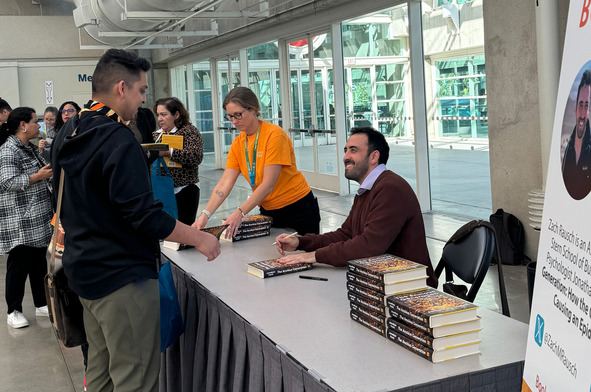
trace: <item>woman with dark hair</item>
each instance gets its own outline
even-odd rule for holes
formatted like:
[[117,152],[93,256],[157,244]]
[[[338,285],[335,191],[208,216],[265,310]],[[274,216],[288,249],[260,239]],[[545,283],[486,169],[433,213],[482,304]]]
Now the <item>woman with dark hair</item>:
[[64,124],[71,118],[77,114],[81,109],[77,103],[72,101],[66,101],[59,107],[53,130],[49,131],[45,140],[39,140],[39,149],[43,156],[48,162],[50,159],[50,151],[52,142],[56,135]]
[[226,223],[230,225],[226,235],[234,235],[244,216],[259,204],[260,213],[272,217],[274,227],[288,227],[294,229],[301,235],[308,233],[318,234],[320,219],[318,203],[303,175],[297,168],[292,141],[283,129],[276,125],[259,120],[260,106],[258,99],[251,89],[244,87],[236,87],[229,92],[223,101],[223,107],[226,112],[225,118],[241,132],[233,141],[228,153],[226,168],[219,182],[214,188],[209,202],[195,223],[194,227],[203,228],[210,217],[228,196],[240,174],[244,176],[249,183],[253,192],[251,196],[239,206],[237,210],[228,216]]
[[173,180],[178,212],[178,220],[188,225],[192,224],[195,220],[200,195],[199,182],[199,165],[203,159],[203,139],[198,129],[190,123],[189,115],[181,101],[173,97],[156,100],[153,110],[157,117],[158,124],[161,128],[154,133],[154,140],[159,143],[164,135],[174,135],[183,137],[182,149],[171,148],[167,151],[160,151],[159,155],[170,159],[172,163],[169,167]]
[[48,179],[52,176],[52,170],[29,141],[38,137],[40,128],[35,110],[27,107],[20,107],[13,110],[8,117],[7,121],[0,126],[0,254],[8,253],[5,294],[8,310],[7,324],[14,328],[21,328],[30,325],[23,314],[22,303],[27,275],[29,279],[37,316],[47,316],[48,312],[43,281],[47,271],[46,251],[52,235],[51,219],[52,215],[51,197]]

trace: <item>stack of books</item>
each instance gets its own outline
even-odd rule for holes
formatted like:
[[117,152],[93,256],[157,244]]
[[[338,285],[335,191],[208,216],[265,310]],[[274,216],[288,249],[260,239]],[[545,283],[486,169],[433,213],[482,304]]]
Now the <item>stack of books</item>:
[[233,242],[270,235],[270,230],[272,222],[272,218],[264,215],[247,215],[242,220],[242,222],[238,228],[236,234],[232,237],[226,240],[225,231],[222,235],[220,239]]
[[[183,250],[193,248],[193,246],[179,243],[179,242],[168,241],[164,240],[162,244],[163,247],[168,249],[175,250]],[[224,225],[210,227],[201,229],[201,231],[214,235],[220,241],[220,236],[229,225],[223,224]]]
[[347,283],[348,297],[350,304],[350,317],[355,321],[365,326],[375,332],[385,337],[387,328],[386,320],[390,315],[386,302],[387,297],[396,293],[426,288],[426,266],[397,256],[385,254],[378,256],[348,261]]
[[395,294],[387,298],[386,304],[390,317],[386,320],[387,330],[387,338],[409,350],[435,363],[452,359],[480,353],[480,319],[477,315],[477,306],[462,299],[429,287],[425,289],[411,292]]

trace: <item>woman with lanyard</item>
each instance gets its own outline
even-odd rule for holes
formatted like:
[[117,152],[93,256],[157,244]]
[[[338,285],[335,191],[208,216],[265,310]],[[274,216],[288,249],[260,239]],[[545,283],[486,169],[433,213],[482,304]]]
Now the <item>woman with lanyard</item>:
[[199,131],[190,121],[189,115],[181,101],[174,97],[157,99],[153,109],[161,129],[154,133],[154,140],[159,143],[164,135],[182,136],[182,148],[171,148],[167,151],[160,151],[159,155],[170,159],[177,167],[169,165],[169,169],[174,182],[174,190],[176,198],[178,213],[178,221],[190,225],[194,222],[198,207],[200,193],[199,184],[199,165],[203,159],[203,140]]
[[36,148],[30,142],[38,137],[40,128],[35,110],[27,107],[20,107],[13,110],[0,128],[0,254],[8,254],[7,262],[5,295],[8,309],[7,324],[13,328],[23,328],[30,324],[23,314],[22,302],[25,294],[25,285],[28,275],[37,316],[48,316],[48,312],[43,281],[47,271],[46,251],[52,235],[51,221],[52,213],[50,186],[48,180],[52,175],[52,169],[43,159]]
[[226,168],[220,180],[214,188],[210,200],[193,226],[203,229],[211,216],[228,196],[240,173],[244,176],[252,188],[253,194],[239,206],[237,210],[228,216],[225,223],[229,225],[226,236],[235,235],[243,217],[259,205],[261,214],[273,217],[273,227],[289,227],[301,235],[308,233],[318,234],[320,218],[318,203],[301,172],[296,167],[295,155],[292,142],[289,137],[279,126],[259,120],[260,106],[258,99],[252,90],[245,87],[236,87],[230,91],[224,100],[223,107],[226,112],[225,118],[241,132],[233,141],[228,154]]

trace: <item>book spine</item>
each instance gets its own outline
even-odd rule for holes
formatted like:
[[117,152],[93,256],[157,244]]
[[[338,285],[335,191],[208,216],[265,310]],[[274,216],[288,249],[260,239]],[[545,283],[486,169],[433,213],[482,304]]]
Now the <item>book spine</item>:
[[348,297],[350,302],[367,308],[380,313],[385,316],[389,316],[389,311],[387,307],[379,302],[362,296],[352,292],[348,290]]
[[388,331],[393,331],[401,335],[405,336],[414,340],[431,349],[433,348],[433,337],[422,331],[404,324],[389,320],[387,323]]
[[378,312],[372,310],[358,305],[354,303],[350,303],[350,306],[351,310],[356,312],[357,313],[368,317],[376,322],[380,323],[384,328],[385,330],[386,324],[386,317],[382,314]]
[[358,273],[347,272],[347,277],[348,281],[355,283],[379,292],[384,296],[384,283],[379,280],[356,274]]
[[256,220],[251,221],[247,221],[245,220],[240,223],[239,228],[240,229],[248,227],[265,226],[270,226],[272,223],[272,221],[268,219],[263,219],[265,220],[261,220],[255,221]]
[[392,327],[389,325],[393,322],[401,322],[406,324],[420,331],[433,336],[433,329],[421,323],[417,323],[413,318],[406,317],[405,315],[395,312],[394,313],[389,307],[388,309],[390,313],[390,317],[387,321],[388,328]]
[[352,264],[348,264],[349,271],[355,273],[359,275],[364,276],[384,282],[383,281],[383,275],[379,274],[377,274],[374,272],[370,270]]
[[350,315],[351,319],[357,322],[371,330],[385,337],[386,335],[386,330],[384,326],[368,317],[358,313],[354,311],[350,311]]
[[269,231],[270,229],[270,225],[268,224],[264,224],[266,225],[257,226],[239,227],[237,230],[236,235],[243,234],[245,234],[260,231],[265,231],[263,230]]
[[380,303],[380,304],[384,304],[384,300],[385,298],[383,294],[374,290],[355,284],[351,282],[347,282],[347,286],[348,290],[356,294],[358,294],[371,299]]
[[270,231],[266,229],[266,231],[255,232],[238,235],[232,237],[232,242],[235,242],[243,240],[261,237],[270,235]]
[[310,269],[312,266],[312,264],[305,264],[307,265],[303,265],[295,267],[289,267],[271,270],[263,270],[263,277],[266,278],[281,275],[300,271]]
[[405,336],[399,334],[392,330],[388,330],[387,334],[387,338],[403,347],[412,352],[419,355],[424,358],[432,362],[432,355],[433,351],[429,348],[424,346],[418,342]]
[[430,327],[429,318],[424,316],[419,312],[400,305],[400,304],[391,301],[387,301],[387,305],[393,315],[402,315],[410,319],[414,320],[415,323],[422,325],[426,327]]

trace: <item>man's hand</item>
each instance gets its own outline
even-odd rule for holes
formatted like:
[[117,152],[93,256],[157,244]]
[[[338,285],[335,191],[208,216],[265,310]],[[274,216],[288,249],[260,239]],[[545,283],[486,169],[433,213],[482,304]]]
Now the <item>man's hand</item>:
[[276,237],[276,246],[279,253],[284,257],[286,251],[295,251],[299,243],[299,239],[295,236],[291,236],[287,234],[282,234]]
[[207,261],[211,261],[215,259],[221,252],[220,248],[220,244],[216,237],[208,233],[197,230],[196,231],[200,234],[198,239],[195,243],[195,248],[202,254],[207,257]]
[[279,263],[287,265],[291,265],[299,263],[308,263],[312,264],[316,262],[315,256],[315,252],[306,252],[304,253],[300,253],[288,255],[278,259]]

